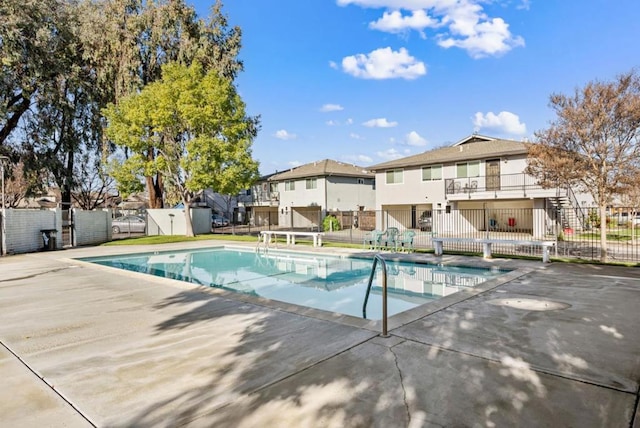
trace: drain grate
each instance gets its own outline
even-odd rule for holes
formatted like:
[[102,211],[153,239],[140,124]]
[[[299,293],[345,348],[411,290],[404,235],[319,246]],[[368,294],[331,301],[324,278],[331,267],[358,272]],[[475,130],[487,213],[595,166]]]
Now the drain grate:
[[523,298],[504,298],[502,299],[496,299],[488,301],[489,304],[500,306],[511,307],[516,309],[536,311],[541,311],[560,310],[569,308],[571,305],[564,303],[546,300]]

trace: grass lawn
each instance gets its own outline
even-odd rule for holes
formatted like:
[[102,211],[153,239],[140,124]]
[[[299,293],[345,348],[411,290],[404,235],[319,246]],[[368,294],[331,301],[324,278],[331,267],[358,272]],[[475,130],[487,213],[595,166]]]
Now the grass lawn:
[[193,237],[189,237],[177,235],[164,235],[148,236],[128,238],[113,241],[102,244],[104,246],[129,245],[149,245],[182,242],[187,242],[209,240],[220,240],[246,242],[256,242],[257,238],[255,236],[243,235],[204,234]]
[[[257,236],[243,235],[221,234],[217,233],[215,234],[209,234],[199,235],[195,237],[190,237],[175,235],[163,235],[151,236],[135,237],[116,240],[102,244],[104,246],[131,245],[156,245],[170,243],[210,240],[214,241],[218,240],[242,242],[257,242]],[[323,242],[323,247],[346,248],[361,248],[361,244],[355,244],[332,242]],[[308,245],[311,246],[314,242],[311,240],[297,239],[296,244]],[[278,243],[285,243],[285,237],[280,237]]]
[[[615,229],[611,229],[607,230],[606,236],[608,241],[613,241],[617,242],[624,241],[628,241],[632,240],[632,230],[629,228],[619,228]],[[593,231],[588,233],[582,233],[575,236],[579,240],[585,240],[600,241],[600,231]],[[640,239],[640,228],[635,228],[633,231],[636,239]]]

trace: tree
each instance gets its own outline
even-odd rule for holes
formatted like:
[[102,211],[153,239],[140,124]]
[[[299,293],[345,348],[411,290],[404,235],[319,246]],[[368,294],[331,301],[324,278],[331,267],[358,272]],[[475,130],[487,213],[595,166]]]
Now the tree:
[[78,9],[75,3],[57,0],[27,1],[8,0],[0,3],[0,14],[6,19],[0,27],[0,50],[2,54],[0,77],[0,140],[5,153],[11,152],[13,157],[20,157],[25,177],[42,176],[41,170],[49,173],[40,183],[31,183],[27,193],[33,193],[46,185],[55,183],[61,190],[63,207],[71,207],[72,191],[78,181],[74,174],[76,161],[81,155],[99,150],[101,139],[101,121],[94,74],[84,58],[85,51],[78,31],[80,27]]
[[24,165],[21,161],[16,164],[10,164],[5,161],[5,176],[4,203],[6,207],[17,208],[22,200],[24,200],[28,193],[34,181],[42,177],[33,177],[33,173],[27,174],[24,169]]
[[[98,87],[102,88],[103,107],[110,103],[118,104],[122,98],[139,91],[146,85],[160,79],[162,65],[175,61],[188,66],[194,61],[200,62],[206,71],[215,70],[222,76],[233,80],[242,67],[242,62],[236,58],[240,49],[241,30],[237,27],[229,28],[222,10],[222,1],[215,1],[208,22],[198,18],[194,9],[182,0],[104,0],[98,1],[86,0],[82,5],[84,13],[83,39],[88,48],[87,53],[95,71]],[[157,171],[154,175],[146,175],[144,179],[149,196],[149,205],[153,208],[163,208],[165,185],[163,176]],[[158,154],[150,145],[147,151],[138,153],[152,163]]]
[[[63,207],[71,206],[73,192],[81,183],[78,164],[84,156],[94,156],[99,162],[103,151],[110,152],[115,147],[103,144],[101,110],[110,103],[117,103],[125,96],[138,92],[147,84],[160,78],[162,65],[175,60],[187,65],[196,60],[202,61],[206,70],[217,69],[220,75],[233,79],[242,68],[242,62],[237,59],[240,46],[240,28],[228,28],[220,1],[213,4],[211,17],[206,21],[198,18],[194,9],[181,0],[2,0],[0,4],[0,153],[22,161],[25,174],[48,172],[47,178],[38,187],[56,184],[61,190]],[[151,206],[161,207],[163,203],[164,178],[158,174],[145,177]],[[152,150],[144,155],[151,161],[158,154]],[[27,193],[33,193],[41,189],[30,188]]]
[[[178,193],[184,205],[187,236],[194,236],[190,213],[190,204],[198,191],[210,187],[221,193],[232,194],[250,186],[258,175],[258,164],[251,156],[251,146],[258,129],[258,118],[246,116],[245,106],[230,80],[220,76],[216,70],[205,72],[197,61],[189,67],[175,63],[165,65],[162,69],[162,80],[147,85],[139,94],[133,94],[125,98],[117,105],[110,105],[104,112],[108,122],[106,134],[114,143],[131,151],[133,155],[118,168],[126,178],[135,175],[139,177],[160,173]],[[118,183],[119,189],[127,193],[121,186],[135,183],[135,179]],[[144,155],[152,150],[159,154],[151,159]]]
[[[625,193],[629,178],[640,171],[640,77],[634,70],[621,75],[611,82],[592,81],[583,88],[576,89],[574,95],[553,94],[550,98],[550,105],[558,116],[547,129],[536,132],[536,143],[530,145],[526,172],[537,177],[544,187],[571,186],[591,195],[598,205],[601,219],[606,219],[606,210],[613,197]],[[600,261],[607,261],[606,222],[602,221],[600,229],[601,251]]]
[[110,192],[115,190],[114,185],[114,179],[109,176],[103,163],[97,158],[89,154],[84,154],[76,166],[75,176],[78,178],[77,183],[73,190],[73,199],[82,210],[93,210],[102,206],[108,207],[112,206],[115,198]]
[[66,25],[68,6],[58,0],[3,0],[0,4],[0,59],[0,146],[3,145],[13,130],[17,128],[23,115],[27,112],[38,95],[56,89],[56,79],[67,71],[65,60],[67,56],[67,44],[71,35]]

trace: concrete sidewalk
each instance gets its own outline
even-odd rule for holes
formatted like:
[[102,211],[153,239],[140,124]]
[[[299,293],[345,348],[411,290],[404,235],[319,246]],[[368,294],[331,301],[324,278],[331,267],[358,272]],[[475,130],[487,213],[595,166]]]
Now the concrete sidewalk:
[[[0,258],[0,377],[0,425],[27,427],[125,426],[148,427],[166,426],[279,427],[511,426],[640,427],[638,408],[640,369],[640,269],[636,268],[497,260],[500,265],[524,269],[519,276],[474,295],[447,298],[416,319],[391,322],[391,337],[381,338],[371,324],[255,299],[246,299],[194,285],[75,262],[71,258],[125,252],[157,251],[159,247],[98,247]],[[219,241],[165,246],[161,249],[219,245]],[[446,255],[442,261],[459,263],[468,259]]]

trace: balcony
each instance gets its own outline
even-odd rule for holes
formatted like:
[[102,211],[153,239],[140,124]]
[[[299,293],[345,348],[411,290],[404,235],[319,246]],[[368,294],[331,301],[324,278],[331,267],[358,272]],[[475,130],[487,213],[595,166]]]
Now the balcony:
[[545,189],[540,185],[535,177],[522,173],[516,174],[507,174],[491,176],[482,176],[465,178],[445,179],[445,194],[448,200],[459,200],[495,198],[507,199],[513,198],[554,197],[558,196],[557,189]]
[[255,206],[279,206],[279,192],[259,191],[261,192],[252,192],[252,201],[246,205]]

